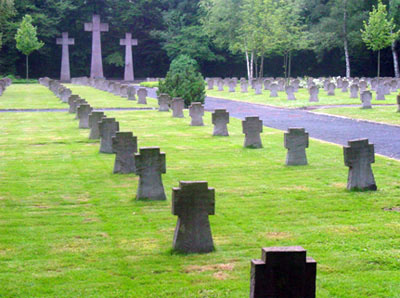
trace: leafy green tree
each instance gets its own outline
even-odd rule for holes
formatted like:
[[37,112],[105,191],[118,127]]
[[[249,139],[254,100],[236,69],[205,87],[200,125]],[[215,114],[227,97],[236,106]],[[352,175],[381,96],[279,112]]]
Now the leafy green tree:
[[377,76],[380,77],[380,51],[385,48],[391,45],[393,41],[397,39],[399,32],[394,32],[395,26],[393,19],[394,18],[388,19],[388,14],[385,5],[379,0],[377,7],[373,6],[373,10],[369,14],[369,18],[368,22],[364,22],[364,29],[361,30],[362,38],[364,42],[368,48],[374,51],[378,51],[378,57]]
[[0,0],[0,49],[1,49],[3,42],[3,36],[8,19],[11,17],[15,14],[14,1],[12,0]]
[[[400,26],[400,0],[390,0],[389,3],[388,11],[389,17],[393,19],[396,26]],[[392,54],[393,58],[393,63],[394,67],[395,77],[400,77],[399,65],[398,60],[398,55],[396,51],[397,39],[398,38],[394,39],[391,45]]]
[[161,80],[159,83],[159,87],[158,94],[165,93],[169,94],[172,97],[179,97],[185,99],[185,107],[189,106],[193,102],[200,102],[204,103],[205,95],[205,87],[204,80],[201,74],[198,70],[198,63],[187,55],[180,55],[171,62],[170,68],[166,76],[165,80]]
[[29,77],[29,56],[32,52],[41,48],[45,45],[45,44],[37,39],[37,29],[32,24],[32,17],[29,15],[25,15],[15,36],[17,49],[23,53],[26,57],[26,79],[30,78]]

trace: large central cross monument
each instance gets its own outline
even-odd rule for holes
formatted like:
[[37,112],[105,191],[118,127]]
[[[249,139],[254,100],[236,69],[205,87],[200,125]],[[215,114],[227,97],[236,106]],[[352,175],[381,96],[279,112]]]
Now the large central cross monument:
[[85,23],[84,26],[85,31],[92,31],[92,50],[91,65],[91,69],[90,78],[104,78],[103,71],[102,59],[101,48],[101,41],[100,32],[108,32],[109,28],[108,23],[100,23],[100,15],[92,15],[92,23]]
[[138,42],[137,39],[132,39],[132,37],[131,33],[126,33],[125,35],[125,39],[120,39],[120,44],[121,46],[125,46],[125,64],[124,81],[134,81],[134,72],[133,68],[132,51],[132,46],[137,46]]

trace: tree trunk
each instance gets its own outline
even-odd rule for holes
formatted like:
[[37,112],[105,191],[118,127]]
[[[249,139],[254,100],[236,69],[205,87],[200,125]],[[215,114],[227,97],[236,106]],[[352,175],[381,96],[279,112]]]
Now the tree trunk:
[[249,80],[252,80],[253,78],[253,73],[254,57],[254,52],[253,50],[251,54],[250,69],[250,76]]
[[350,62],[348,45],[347,32],[347,0],[345,0],[344,3],[343,23],[343,30],[344,44],[344,48],[346,67],[346,77],[349,78],[351,77],[351,69]]
[[291,57],[291,52],[289,52],[288,57],[288,76],[287,81],[288,85],[290,83],[291,71],[291,61],[292,55]]
[[255,73],[255,78],[258,78],[258,57],[256,57],[255,60],[255,68],[254,75]]
[[264,56],[261,56],[261,61],[260,70],[259,77],[262,78],[263,78],[263,74],[264,60]]
[[29,77],[29,62],[28,55],[26,55],[26,78],[28,81]]
[[285,52],[284,55],[284,67],[283,65],[284,71],[284,78],[288,77],[287,76],[287,56]]
[[391,48],[392,48],[393,61],[394,65],[394,69],[395,77],[398,78],[400,77],[399,69],[398,56],[397,52],[396,51],[396,46],[397,40],[393,41]]
[[249,61],[250,63],[249,58],[248,52],[246,49],[245,53],[246,59],[247,72],[248,76],[248,80],[252,79],[250,77],[250,66]]
[[380,49],[378,52],[378,60],[377,73],[377,77],[380,78]]

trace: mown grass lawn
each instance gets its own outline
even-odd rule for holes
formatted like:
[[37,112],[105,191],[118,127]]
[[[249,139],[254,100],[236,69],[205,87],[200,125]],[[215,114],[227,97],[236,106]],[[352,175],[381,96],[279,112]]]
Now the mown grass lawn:
[[[354,99],[350,98],[350,92],[342,93],[340,89],[336,89],[335,96],[327,96],[327,94],[321,87],[319,94],[319,102],[309,102],[309,95],[308,90],[301,88],[295,95],[297,100],[293,101],[289,101],[285,92],[278,92],[279,97],[270,97],[270,90],[262,90],[263,94],[259,95],[256,95],[253,89],[249,87],[248,89],[249,93],[242,93],[240,90],[240,84],[235,88],[235,92],[229,92],[228,87],[224,87],[224,91],[218,91],[216,86],[213,90],[206,90],[207,96],[255,103],[268,105],[281,107],[296,108],[309,106],[324,105],[360,104],[361,104],[360,99]],[[395,104],[396,100],[396,94],[392,93],[391,95],[387,95],[385,101],[375,101],[375,94],[373,94],[372,104]]]
[[400,113],[397,112],[397,106],[373,106],[373,109],[363,109],[356,107],[347,107],[337,108],[321,109],[315,110],[315,112],[328,114],[335,115],[364,120],[379,122],[390,124],[400,125]]
[[[0,136],[0,297],[249,297],[250,259],[260,257],[261,247],[270,246],[302,245],[317,262],[317,297],[400,297],[400,213],[382,209],[400,205],[400,163],[378,156],[373,167],[379,190],[375,192],[346,192],[347,169],[343,164],[342,148],[312,140],[307,151],[310,166],[286,167],[282,132],[265,128],[262,136],[264,149],[244,149],[240,121],[232,119],[229,125],[230,137],[213,137],[210,113],[205,114],[205,127],[190,127],[188,113],[184,119],[171,118],[171,114],[154,111],[106,112],[120,122],[121,131],[132,131],[138,136],[139,146],[160,146],[167,156],[167,172],[163,177],[168,200],[164,202],[139,202],[134,200],[138,179],[133,175],[112,175],[114,156],[98,153],[100,143],[88,140],[88,130],[79,129],[74,116],[66,113],[1,113]],[[216,191],[216,215],[209,218],[217,251],[209,254],[195,255],[172,254],[171,249],[176,217],[171,214],[171,188],[177,186],[180,180],[206,180]],[[97,93],[86,87],[89,104]],[[49,105],[58,99],[49,97]]]
[[[69,104],[63,103],[59,100],[55,100],[54,95],[49,89],[44,86],[37,84],[15,84],[8,87],[4,93],[0,98],[0,109],[58,109],[67,108]],[[138,104],[137,101],[129,101],[125,98],[108,93],[94,88],[69,84],[63,84],[67,87],[70,88],[73,94],[79,94],[84,100],[88,96],[91,98],[90,103],[93,107],[98,108],[125,107],[123,108],[154,107],[158,106],[156,100],[152,98],[147,98],[147,105]]]

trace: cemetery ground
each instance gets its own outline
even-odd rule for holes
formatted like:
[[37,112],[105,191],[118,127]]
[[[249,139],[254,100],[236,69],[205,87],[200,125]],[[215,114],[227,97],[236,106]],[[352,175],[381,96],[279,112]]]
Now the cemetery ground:
[[[172,118],[171,114],[154,111],[106,111],[107,116],[116,118],[120,125],[120,131],[132,131],[138,138],[139,147],[158,146],[166,153],[167,172],[162,176],[168,201],[158,202],[135,201],[138,178],[134,175],[112,175],[114,155],[99,153],[99,142],[88,139],[89,130],[79,129],[73,114],[44,112],[28,113],[1,113],[0,149],[0,297],[248,297],[250,284],[250,259],[259,258],[262,247],[300,245],[317,261],[317,297],[399,297],[400,288],[399,263],[400,224],[398,211],[388,211],[400,205],[400,165],[398,161],[378,156],[373,168],[378,187],[378,192],[350,192],[346,190],[347,169],[344,165],[342,147],[313,140],[307,150],[309,166],[284,167],[286,151],[283,147],[283,132],[263,127],[263,149],[244,149],[240,120],[230,118],[229,137],[212,137],[211,113],[205,113],[204,127],[191,127],[187,110],[183,119]],[[216,212],[210,219],[216,251],[209,254],[182,255],[171,251],[173,234],[177,218],[171,214],[171,188],[178,186],[180,180],[206,180],[216,193]],[[22,90],[9,88],[0,101],[10,100],[19,107],[66,107],[43,86],[31,85]],[[112,94],[99,98],[99,92],[91,87],[70,87],[93,106],[97,100],[99,106],[116,106]],[[131,103],[123,99],[120,104]]]
[[[214,86],[214,90],[206,90],[207,96],[247,102],[267,105],[279,107],[294,108],[299,108],[311,106],[340,105],[347,105],[352,104],[357,105],[361,105],[361,102],[359,98],[350,98],[350,92],[344,93],[339,89],[335,89],[335,96],[328,96],[326,91],[320,88],[318,98],[319,96],[319,102],[309,102],[309,93],[307,88],[299,88],[299,91],[295,93],[296,100],[288,100],[287,97],[286,92],[282,91],[278,92],[279,97],[270,97],[270,90],[262,90],[263,94],[256,95],[254,90],[250,86],[247,93],[242,93],[240,90],[240,85],[238,84],[235,89],[235,92],[229,92],[228,87],[224,86],[224,91],[218,91],[216,86]],[[375,93],[373,96],[372,104],[396,104],[396,94],[392,93],[391,95],[387,95],[385,101],[379,101],[375,100]]]

